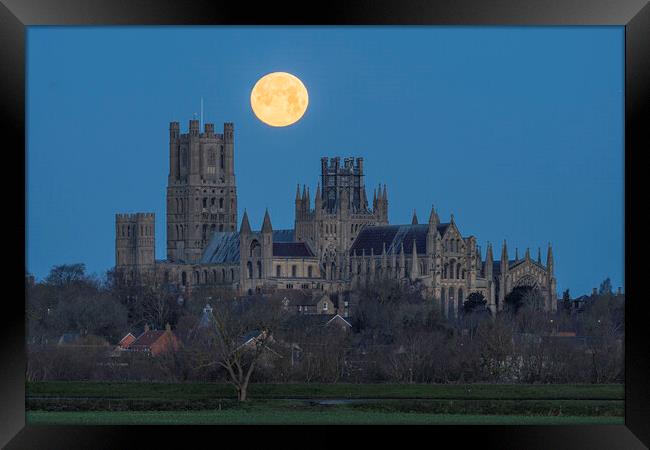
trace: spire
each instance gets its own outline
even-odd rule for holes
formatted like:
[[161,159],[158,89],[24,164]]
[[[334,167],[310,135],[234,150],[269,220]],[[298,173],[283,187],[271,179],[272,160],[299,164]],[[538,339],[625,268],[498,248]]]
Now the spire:
[[387,203],[387,188],[385,183],[383,186],[383,190],[382,199],[385,204]]
[[550,243],[550,241],[548,245],[547,260],[547,269],[550,275],[554,274],[553,273],[554,264],[553,257],[552,247]]
[[319,210],[321,205],[322,197],[321,199],[321,194],[320,183],[318,183],[317,188],[315,199],[315,206],[317,210]]
[[270,217],[268,210],[269,209],[266,209],[262,227],[261,231],[263,232],[261,233],[268,233],[272,232],[272,227]]
[[249,234],[251,233],[251,229],[248,217],[247,212],[245,209],[244,212],[240,228],[240,234]]
[[515,261],[519,261],[518,251],[518,247],[516,247],[515,252]]
[[307,186],[303,185],[302,196],[302,201],[305,202],[306,200],[306,187]]
[[538,264],[542,265],[541,254],[541,249],[542,248],[538,247],[538,251],[537,260]]
[[412,220],[412,225],[418,224],[417,213],[416,215],[416,211],[414,208]]
[[503,273],[508,267],[509,262],[508,257],[506,240],[504,239],[502,248],[501,257],[501,267]]
[[310,191],[309,186],[307,186],[307,189],[306,202],[303,206],[308,212],[310,209],[311,204]]
[[455,222],[454,215],[455,214],[451,213],[450,220],[451,224],[454,224]]
[[412,255],[411,264],[411,268],[410,277],[413,282],[419,275],[419,267],[417,255],[417,250],[416,241],[414,238],[413,241]]
[[400,272],[399,277],[404,279],[405,275],[405,262],[406,264],[405,257],[404,249],[403,240],[400,244]]
[[300,195],[299,183],[297,184],[296,195],[295,200],[297,204],[300,200],[301,200]]
[[492,277],[493,271],[493,256],[492,247],[491,243],[488,242],[487,251],[486,250],[485,271],[485,276],[489,281]]
[[431,210],[429,218],[429,225],[434,227],[438,227],[437,226],[439,222],[439,218],[435,210],[435,208],[433,204],[432,205]]
[[530,261],[530,252],[529,248],[527,248],[525,254],[525,259],[526,261]]

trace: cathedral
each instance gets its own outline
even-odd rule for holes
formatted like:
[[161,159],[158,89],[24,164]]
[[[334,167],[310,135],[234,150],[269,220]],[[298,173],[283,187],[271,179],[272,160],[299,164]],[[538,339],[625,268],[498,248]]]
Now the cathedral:
[[169,168],[166,209],[166,260],[155,260],[155,217],[153,213],[116,214],[116,271],[128,278],[152,276],[161,283],[174,286],[186,291],[200,285],[216,285],[230,287],[241,294],[282,290],[322,291],[328,293],[341,293],[386,279],[396,280],[401,283],[421,283],[446,316],[456,316],[470,292],[482,292],[492,313],[503,309],[505,296],[519,285],[538,289],[544,298],[546,310],[555,310],[557,306],[552,249],[549,244],[545,264],[541,259],[541,250],[534,259],[527,249],[522,259],[516,251],[514,259],[509,259],[506,241],[502,245],[500,259],[494,260],[492,245],[488,243],[484,260],[475,235],[463,236],[452,214],[448,222],[442,222],[433,206],[425,222],[419,223],[415,211],[410,224],[391,225],[388,219],[388,194],[386,184],[374,188],[371,208],[366,193],[363,158],[321,158],[321,172],[313,200],[308,186],[297,187],[295,198],[295,220],[293,229],[273,229],[270,213],[266,210],[261,228],[253,230],[245,210],[238,229],[236,184],[234,166],[234,124],[225,122],[222,133],[215,132],[214,124],[206,123],[201,131],[198,120],[190,120],[188,133],[181,133],[179,122],[171,122],[169,130]]

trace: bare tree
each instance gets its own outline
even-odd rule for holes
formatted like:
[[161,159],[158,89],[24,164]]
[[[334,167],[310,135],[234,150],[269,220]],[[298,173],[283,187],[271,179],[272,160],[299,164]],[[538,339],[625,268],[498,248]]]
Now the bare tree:
[[264,353],[272,350],[268,347],[273,341],[273,332],[282,320],[282,310],[279,303],[264,298],[242,298],[235,300],[219,300],[215,302],[213,313],[212,333],[207,335],[207,346],[211,351],[212,361],[206,362],[201,366],[218,365],[224,368],[228,375],[228,382],[234,386],[239,401],[246,401],[251,377]]

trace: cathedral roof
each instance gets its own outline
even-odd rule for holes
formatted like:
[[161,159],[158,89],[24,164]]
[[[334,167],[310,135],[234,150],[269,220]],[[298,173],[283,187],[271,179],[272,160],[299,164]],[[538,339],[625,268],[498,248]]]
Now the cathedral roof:
[[294,242],[294,230],[292,229],[284,229],[282,230],[273,230],[273,235],[272,235],[274,244],[275,243],[280,242]]
[[273,256],[286,257],[313,257],[315,256],[306,244],[302,242],[273,242]]
[[240,259],[240,251],[239,253],[240,239],[239,232],[215,232],[212,236],[201,257],[201,264],[214,264],[239,263]]
[[[215,232],[212,236],[202,255],[200,262],[202,264],[220,264],[239,263],[240,259],[239,247],[240,243],[240,239],[239,232]],[[285,246],[285,243],[299,244],[305,246],[301,243],[293,243],[294,237],[294,229],[284,229],[282,230],[273,230],[274,255],[276,255],[275,245],[279,243],[281,248],[280,252],[298,253],[297,254],[277,255],[278,256],[315,256],[307,249],[308,254],[297,245],[295,248],[291,246]]]
[[[412,254],[413,240],[415,239],[418,254],[426,254],[426,237],[428,230],[428,224],[410,224],[408,225],[391,225],[369,226],[363,228],[357,237],[350,250],[351,256],[355,251],[358,257],[364,251],[366,255],[370,255],[371,249],[375,255],[381,255],[383,251],[384,243],[388,254],[400,252],[401,245],[403,244],[405,254]],[[450,223],[444,223],[437,226],[438,232],[443,235]]]

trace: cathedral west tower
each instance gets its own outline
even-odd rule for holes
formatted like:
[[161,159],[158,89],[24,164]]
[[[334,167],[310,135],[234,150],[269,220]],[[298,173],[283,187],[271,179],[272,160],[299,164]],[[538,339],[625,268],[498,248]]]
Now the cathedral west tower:
[[169,172],[167,190],[167,258],[171,261],[198,262],[204,249],[215,231],[235,231],[237,224],[237,196],[234,169],[234,124],[224,123],[223,133],[215,133],[214,124],[206,123],[203,131],[199,130],[199,120],[190,120],[188,133],[181,134],[179,122],[171,122],[169,132]]

